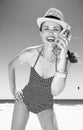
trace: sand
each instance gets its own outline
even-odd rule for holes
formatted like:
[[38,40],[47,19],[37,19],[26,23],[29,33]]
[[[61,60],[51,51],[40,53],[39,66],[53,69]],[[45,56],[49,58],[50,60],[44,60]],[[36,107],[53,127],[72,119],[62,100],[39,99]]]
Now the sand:
[[[54,106],[54,110],[56,113],[58,123],[59,129],[60,130],[83,130],[83,105],[61,105],[55,104]],[[14,104],[10,103],[9,104],[7,103],[5,104],[0,104],[0,130],[10,130],[11,122],[12,118],[13,108]],[[42,130],[40,125],[36,114],[30,113],[30,117],[28,122],[27,125],[26,130]]]

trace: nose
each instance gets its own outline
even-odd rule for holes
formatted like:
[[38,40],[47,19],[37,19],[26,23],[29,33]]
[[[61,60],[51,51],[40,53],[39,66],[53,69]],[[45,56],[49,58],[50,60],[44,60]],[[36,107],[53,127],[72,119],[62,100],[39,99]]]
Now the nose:
[[59,34],[52,29],[49,30],[49,35],[53,35],[57,37],[58,35]]
[[49,34],[52,35],[54,35],[54,31],[53,30],[49,30]]

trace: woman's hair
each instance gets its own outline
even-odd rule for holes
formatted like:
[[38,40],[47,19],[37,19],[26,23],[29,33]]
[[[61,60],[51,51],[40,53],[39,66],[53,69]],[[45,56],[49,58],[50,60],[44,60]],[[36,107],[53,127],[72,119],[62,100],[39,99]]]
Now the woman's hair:
[[70,52],[70,51],[69,49],[67,53],[69,61],[72,63],[77,63],[78,62],[78,58],[76,57],[74,52]]
[[40,25],[40,32],[42,32],[42,26],[44,22]]

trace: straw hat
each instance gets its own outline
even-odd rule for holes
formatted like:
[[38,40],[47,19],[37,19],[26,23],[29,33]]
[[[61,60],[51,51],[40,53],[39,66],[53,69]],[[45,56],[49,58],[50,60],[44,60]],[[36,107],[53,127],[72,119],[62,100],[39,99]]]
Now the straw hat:
[[43,17],[37,18],[37,23],[40,29],[41,24],[44,22],[48,21],[52,21],[62,26],[63,29],[66,29],[68,25],[69,30],[70,28],[70,26],[64,21],[64,17],[62,12],[59,10],[55,8],[51,8],[48,10],[47,11]]

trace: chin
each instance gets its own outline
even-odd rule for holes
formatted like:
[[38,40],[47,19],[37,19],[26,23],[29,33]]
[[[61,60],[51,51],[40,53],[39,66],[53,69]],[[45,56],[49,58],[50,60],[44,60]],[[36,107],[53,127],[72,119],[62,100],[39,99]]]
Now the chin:
[[52,45],[56,44],[53,42],[48,42],[47,40],[47,44]]

